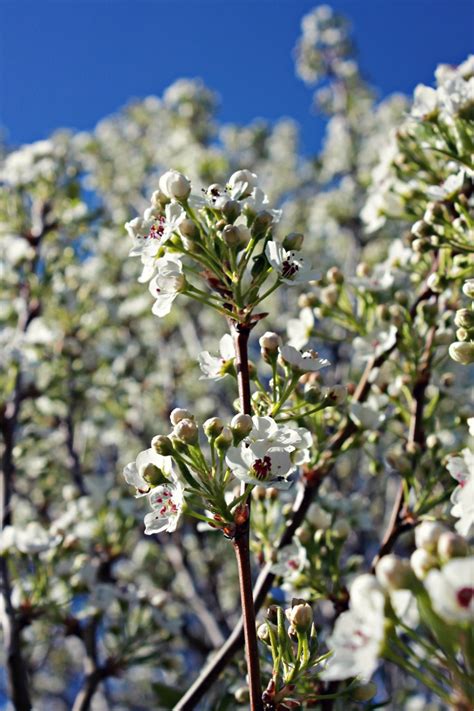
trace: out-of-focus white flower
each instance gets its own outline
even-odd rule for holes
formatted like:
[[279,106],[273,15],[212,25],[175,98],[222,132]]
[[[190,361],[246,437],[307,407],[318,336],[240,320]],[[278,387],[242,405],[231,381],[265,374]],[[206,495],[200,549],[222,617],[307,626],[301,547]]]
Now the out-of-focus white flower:
[[451,457],[447,465],[447,468],[452,477],[460,483],[453,492],[451,496],[451,501],[453,505],[451,512],[453,516],[459,519],[455,527],[459,534],[469,538],[474,532],[474,453],[466,447],[460,454],[460,456]]
[[157,260],[155,264],[157,270],[157,274],[151,281],[149,285],[150,293],[155,297],[155,302],[151,312],[161,318],[170,312],[172,304],[177,295],[185,289],[186,285],[186,281],[183,272],[183,266],[179,256],[172,254],[167,254],[166,256]]
[[58,546],[62,539],[61,535],[47,530],[36,521],[31,521],[24,527],[12,526],[8,526],[4,528],[0,535],[0,553],[3,553],[12,548],[16,548],[21,552],[29,555],[36,554],[49,550]]
[[155,270],[155,257],[160,247],[167,243],[173,233],[177,231],[180,225],[186,217],[186,213],[177,202],[171,202],[165,206],[165,215],[155,215],[152,208],[146,211],[143,218],[138,217],[126,223],[125,227],[129,235],[133,240],[133,245],[128,256],[140,256],[143,266],[143,270],[138,280],[142,283],[149,281]]
[[184,490],[181,484],[175,476],[173,481],[166,484],[155,487],[148,498],[152,511],[145,516],[145,534],[148,535],[165,531],[170,533],[175,531],[182,513],[184,498]]
[[266,194],[259,188],[255,186],[250,196],[244,199],[244,205],[246,210],[254,214],[264,211],[269,213],[272,217],[273,223],[276,224],[280,219],[282,214],[282,210],[272,209],[270,206],[269,200]]
[[350,592],[351,597],[349,610],[341,614],[337,619],[334,630],[328,641],[329,648],[334,651],[334,656],[329,659],[326,669],[321,674],[321,678],[328,681],[337,680],[358,676],[365,680],[369,680],[377,666],[380,652],[384,639],[384,615],[385,595],[373,576],[364,575],[354,580]]
[[290,578],[294,577],[305,568],[307,558],[305,548],[296,543],[292,543],[279,550],[277,553],[277,560],[271,567],[271,572],[284,577],[286,582]]
[[289,319],[287,325],[288,344],[295,348],[300,349],[306,345],[311,335],[314,324],[314,315],[313,310],[309,307],[304,307],[300,312],[298,318]]
[[390,288],[394,282],[394,276],[388,264],[379,264],[374,266],[368,276],[360,277],[354,277],[350,280],[355,286],[372,291],[383,291]]
[[317,279],[317,273],[307,266],[301,256],[297,257],[295,252],[286,251],[283,246],[272,240],[266,243],[265,254],[268,260],[271,265],[279,275],[281,281],[289,285],[308,282]]
[[316,372],[325,367],[329,366],[330,362],[326,359],[320,358],[316,352],[312,350],[308,350],[301,352],[292,346],[291,345],[288,345],[280,347],[280,353],[282,360],[296,370],[303,372]]
[[464,558],[454,558],[447,562],[441,570],[431,570],[425,578],[424,584],[429,594],[433,608],[441,618],[450,623],[465,623],[474,621],[474,556]]
[[430,200],[434,200],[438,201],[451,198],[461,190],[465,180],[465,172],[462,170],[455,174],[451,175],[445,180],[441,186],[430,186],[426,189],[426,193]]
[[200,379],[220,380],[227,375],[229,367],[235,358],[235,351],[232,337],[230,334],[226,334],[220,339],[219,346],[220,357],[213,356],[207,351],[201,352],[198,357],[199,365],[203,374]]
[[353,347],[356,352],[356,357],[363,361],[366,361],[373,357],[377,358],[384,353],[389,350],[395,345],[397,337],[397,328],[392,324],[387,332],[378,330],[373,332],[364,338],[360,337],[353,338]]
[[139,453],[135,461],[127,464],[123,471],[126,482],[136,489],[135,497],[139,497],[147,495],[152,488],[157,477],[161,475],[171,479],[172,473],[172,459],[168,456],[163,456],[157,453],[154,448],[150,448]]
[[424,119],[434,115],[437,111],[438,107],[438,98],[436,89],[420,84],[415,87],[414,94],[414,102],[410,113],[415,118]]

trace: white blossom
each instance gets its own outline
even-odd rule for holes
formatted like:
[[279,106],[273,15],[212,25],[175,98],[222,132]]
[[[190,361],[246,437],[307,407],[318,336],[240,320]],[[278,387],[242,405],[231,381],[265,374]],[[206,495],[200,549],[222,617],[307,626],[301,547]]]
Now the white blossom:
[[172,457],[159,455],[153,448],[149,448],[140,452],[135,461],[127,464],[123,471],[123,474],[127,483],[135,487],[136,492],[135,495],[137,498],[148,494],[152,488],[154,477],[161,471],[166,478],[171,477],[172,473]]
[[283,361],[295,369],[302,372],[316,372],[330,365],[330,363],[327,359],[319,358],[318,353],[311,349],[299,351],[291,345],[288,345],[280,347],[280,354]]
[[289,453],[284,449],[271,446],[271,443],[259,441],[250,443],[246,441],[238,447],[231,447],[226,454],[226,463],[236,478],[246,483],[266,487],[271,487],[281,489],[288,489],[292,482],[288,480],[289,475],[296,470],[296,466],[292,463]]
[[306,345],[311,335],[314,325],[314,315],[313,310],[309,307],[305,307],[301,309],[298,318],[292,318],[288,320],[287,326],[288,344],[299,350]]
[[363,575],[355,579],[350,590],[350,607],[348,611],[342,613],[337,619],[334,630],[328,641],[329,649],[334,650],[334,656],[329,659],[326,669],[321,674],[321,678],[327,681],[345,679],[357,676],[364,680],[369,680],[378,665],[378,659],[384,639],[384,628],[385,620],[384,615],[385,595],[373,576]]
[[301,256],[297,257],[295,252],[285,250],[281,244],[272,240],[267,243],[265,250],[265,254],[270,264],[279,275],[281,281],[289,285],[304,283],[317,279],[317,274],[307,266]]
[[149,286],[150,293],[155,297],[155,303],[152,309],[153,314],[162,317],[166,315],[170,312],[172,304],[177,295],[185,289],[186,282],[183,272],[183,266],[179,256],[172,254],[167,254],[166,256],[158,259],[155,263],[157,273],[150,283]]
[[426,576],[424,584],[429,594],[433,608],[442,619],[449,623],[466,623],[474,621],[474,556],[464,558],[454,558],[447,562],[441,570],[433,569]]
[[184,498],[184,490],[181,484],[175,476],[172,482],[158,486],[153,489],[148,498],[152,511],[145,516],[145,534],[148,535],[165,531],[170,533],[175,531],[182,513]]
[[226,333],[220,340],[219,345],[219,356],[212,356],[208,351],[204,351],[199,354],[198,359],[200,368],[203,374],[199,379],[219,380],[223,378],[228,372],[227,368],[235,358],[235,351],[232,336]]
[[447,465],[447,468],[452,477],[458,481],[459,485],[456,487],[451,496],[451,501],[453,505],[451,512],[453,516],[459,519],[456,524],[456,530],[462,535],[469,538],[474,532],[474,453],[466,448],[460,454],[460,456],[451,457]]

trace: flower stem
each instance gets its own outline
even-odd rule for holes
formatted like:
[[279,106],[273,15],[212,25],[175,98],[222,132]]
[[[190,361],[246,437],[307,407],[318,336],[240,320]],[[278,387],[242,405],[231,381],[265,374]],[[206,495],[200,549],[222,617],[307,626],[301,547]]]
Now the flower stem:
[[[250,499],[247,505],[248,514],[245,518],[245,522],[237,524],[233,543],[237,561],[242,609],[246,656],[250,696],[250,711],[259,711],[263,710],[258,647],[250,560],[249,539],[250,505]],[[241,410],[242,414],[251,414],[251,403],[250,380],[248,356],[248,341],[252,325],[230,321],[230,328],[234,341],[236,357],[235,361]],[[247,487],[242,483],[241,495],[245,495]]]

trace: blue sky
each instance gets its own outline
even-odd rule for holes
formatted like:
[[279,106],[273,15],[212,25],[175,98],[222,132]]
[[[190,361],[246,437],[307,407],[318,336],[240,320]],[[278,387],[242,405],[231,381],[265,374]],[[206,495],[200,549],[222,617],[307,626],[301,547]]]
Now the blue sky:
[[[43,138],[56,128],[90,129],[102,118],[132,98],[161,93],[175,78],[199,76],[221,96],[220,120],[245,123],[257,116],[272,120],[289,115],[301,124],[304,151],[317,149],[323,124],[310,113],[311,93],[295,76],[292,55],[302,15],[319,3],[299,0],[0,0],[0,122],[9,143],[17,144]],[[410,93],[418,82],[431,83],[437,62],[460,63],[474,47],[474,7],[471,0],[335,0],[331,6],[347,15],[353,23],[362,68],[383,97],[395,91]]]

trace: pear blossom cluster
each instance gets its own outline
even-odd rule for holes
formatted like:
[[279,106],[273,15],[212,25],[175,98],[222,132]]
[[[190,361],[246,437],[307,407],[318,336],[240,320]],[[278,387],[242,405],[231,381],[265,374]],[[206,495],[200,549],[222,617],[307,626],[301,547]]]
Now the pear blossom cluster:
[[[190,297],[219,309],[217,301],[222,301],[221,310],[225,310],[232,295],[240,309],[250,309],[260,301],[260,289],[274,276],[272,291],[280,284],[296,285],[312,281],[318,276],[299,253],[303,243],[303,234],[288,234],[280,244],[273,233],[281,217],[281,210],[271,209],[268,197],[258,185],[257,175],[247,169],[238,170],[231,175],[226,184],[213,183],[198,194],[192,192],[191,182],[184,174],[172,169],[162,174],[158,182],[158,188],[152,195],[151,204],[141,216],[131,220],[124,225],[133,242],[129,256],[140,257],[142,268],[138,281],[149,282],[149,290],[155,300],[152,312],[159,317],[167,316],[178,293],[185,293]],[[207,290],[203,291],[200,287],[203,283]]]

